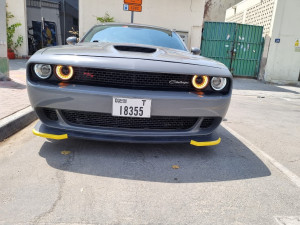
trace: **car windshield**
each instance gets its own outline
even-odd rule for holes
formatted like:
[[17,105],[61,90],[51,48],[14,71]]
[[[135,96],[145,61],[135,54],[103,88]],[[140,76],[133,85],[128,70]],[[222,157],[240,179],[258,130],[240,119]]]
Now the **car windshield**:
[[166,30],[153,28],[137,26],[107,25],[101,25],[91,29],[81,42],[99,42],[122,43],[126,43],[143,44],[164,47],[187,51],[186,48],[180,39],[180,37],[174,32]]

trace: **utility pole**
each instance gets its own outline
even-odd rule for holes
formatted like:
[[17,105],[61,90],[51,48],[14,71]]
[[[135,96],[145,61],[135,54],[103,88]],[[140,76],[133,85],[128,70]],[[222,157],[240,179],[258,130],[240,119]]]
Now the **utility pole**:
[[131,23],[134,23],[134,12],[142,12],[142,0],[124,0],[123,10],[126,11],[131,11]]
[[65,4],[65,0],[63,0],[63,9],[64,11],[63,16],[64,14],[63,22],[64,26],[63,24],[64,29],[63,27],[64,31],[63,29],[63,35],[64,39],[63,37],[63,42],[65,45],[66,37],[65,38],[66,34],[65,36],[66,29],[65,25],[66,27],[66,19],[65,21],[66,17],[66,13]]
[[42,11],[42,0],[40,0],[40,6],[41,20],[41,48],[44,48],[44,39],[43,35],[44,25],[44,19]]
[[134,21],[134,11],[131,11],[131,23],[135,22]]

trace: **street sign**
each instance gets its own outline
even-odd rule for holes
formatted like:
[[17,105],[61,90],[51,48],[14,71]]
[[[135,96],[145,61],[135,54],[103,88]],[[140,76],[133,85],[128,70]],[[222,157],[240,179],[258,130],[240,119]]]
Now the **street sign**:
[[142,0],[124,0],[124,4],[137,4],[142,5]]
[[123,7],[124,11],[140,12],[142,11],[142,7],[141,5],[131,4],[124,4]]
[[142,0],[124,0],[123,10],[126,11],[131,11],[131,23],[133,23],[134,17],[134,12],[141,12],[142,10]]

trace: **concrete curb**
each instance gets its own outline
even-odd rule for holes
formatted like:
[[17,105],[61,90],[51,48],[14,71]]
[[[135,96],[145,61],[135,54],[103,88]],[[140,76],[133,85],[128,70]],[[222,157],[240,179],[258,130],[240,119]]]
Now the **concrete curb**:
[[0,120],[0,141],[2,141],[7,138],[24,128],[32,122],[37,119],[36,113],[33,110],[31,106],[28,107],[9,116]]

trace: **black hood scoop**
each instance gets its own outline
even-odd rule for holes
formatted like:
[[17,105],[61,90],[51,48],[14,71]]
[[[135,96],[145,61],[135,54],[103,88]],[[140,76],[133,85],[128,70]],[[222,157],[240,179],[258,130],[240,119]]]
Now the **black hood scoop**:
[[157,51],[157,49],[153,48],[145,47],[135,46],[115,45],[114,48],[119,51],[135,52],[146,53],[153,53]]

